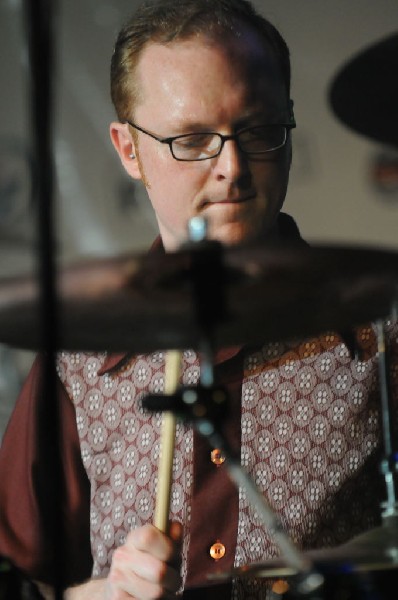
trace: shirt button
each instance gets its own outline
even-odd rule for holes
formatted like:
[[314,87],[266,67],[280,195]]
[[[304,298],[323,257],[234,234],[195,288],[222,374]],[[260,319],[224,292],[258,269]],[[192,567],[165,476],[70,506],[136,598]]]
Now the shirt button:
[[226,550],[225,546],[219,541],[218,541],[211,545],[209,552],[211,557],[216,561],[224,557]]
[[289,589],[289,585],[286,580],[279,579],[274,582],[272,586],[272,590],[275,594],[282,595],[286,593]]
[[221,450],[216,448],[217,449],[212,450],[211,455],[211,461],[217,466],[219,466],[224,463],[225,459],[224,455],[222,454]]

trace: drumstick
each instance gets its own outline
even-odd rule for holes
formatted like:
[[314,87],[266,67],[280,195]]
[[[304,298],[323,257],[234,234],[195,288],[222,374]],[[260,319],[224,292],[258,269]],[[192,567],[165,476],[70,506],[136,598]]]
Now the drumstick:
[[[173,462],[175,440],[176,418],[174,414],[170,412],[164,412],[163,419],[161,437],[161,445],[159,463],[158,485],[154,521],[154,525],[160,530],[164,532],[168,531]],[[170,350],[166,352],[165,367],[165,394],[173,394],[178,387],[182,352],[177,350]]]

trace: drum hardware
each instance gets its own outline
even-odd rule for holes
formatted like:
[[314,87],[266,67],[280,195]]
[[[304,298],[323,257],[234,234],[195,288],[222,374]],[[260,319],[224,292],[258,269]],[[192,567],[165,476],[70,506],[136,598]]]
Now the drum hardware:
[[240,456],[236,454],[227,442],[222,432],[222,423],[228,408],[228,397],[225,390],[213,385],[199,385],[195,387],[181,387],[174,395],[165,395],[155,394],[145,396],[142,401],[144,409],[154,412],[161,411],[173,411],[181,421],[191,424],[202,435],[207,439],[211,447],[216,447],[220,449],[225,457],[225,465],[231,478],[235,484],[245,490],[249,503],[254,507],[284,556],[291,573],[296,575],[295,590],[301,597],[312,593],[323,585],[323,576],[315,570],[310,557],[300,553],[284,529],[280,520],[272,510],[264,495],[260,492],[250,476],[241,464]]
[[[398,566],[398,508],[396,488],[396,479],[398,459],[398,450],[394,448],[391,427],[391,401],[389,393],[388,366],[385,333],[385,323],[379,319],[375,324],[377,336],[378,352],[377,356],[379,375],[381,429],[384,453],[380,462],[380,471],[384,478],[386,490],[386,500],[380,504],[382,525],[357,536],[344,544],[337,547],[304,552],[303,556],[311,561],[315,568],[326,578],[331,574],[335,576],[341,574],[354,574],[358,577],[357,586],[366,586],[370,591],[370,598],[379,598],[374,593],[373,584],[370,578],[363,576],[379,571],[396,570]],[[236,578],[293,578],[299,573],[284,558],[277,558],[261,563],[256,563],[233,569],[227,573],[212,574],[209,578],[214,581],[224,581]]]
[[222,283],[224,275],[221,257],[221,245],[205,241],[206,227],[203,220],[198,226],[201,233],[198,240],[193,243],[201,245],[201,250],[193,264],[191,271],[196,320],[201,333],[199,346],[200,356],[200,384],[195,387],[183,387],[175,394],[147,395],[142,401],[143,408],[152,411],[165,411],[174,413],[182,420],[190,424],[207,439],[211,447],[219,448],[225,457],[225,465],[233,482],[245,490],[250,504],[255,508],[278,546],[288,565],[297,571],[295,589],[300,596],[307,596],[322,586],[324,581],[323,576],[314,569],[311,561],[300,553],[283,527],[282,523],[241,463],[240,457],[230,446],[222,432],[222,424],[228,405],[228,395],[224,389],[220,389],[215,385],[214,368],[214,350],[213,331],[218,321],[225,313],[222,290],[217,293]]
[[[398,471],[398,448],[393,448],[393,444],[391,426],[391,414],[392,408],[389,390],[388,369],[388,362],[386,352],[386,344],[384,322],[378,319],[376,326],[378,353],[379,386],[380,394],[381,416],[382,435],[384,454],[380,464],[380,471],[384,477],[386,489],[386,501],[382,503],[382,521],[385,521],[387,528],[391,522],[396,526],[398,519],[398,506],[396,484],[395,478]],[[398,559],[398,537],[397,535],[394,547],[391,549]]]

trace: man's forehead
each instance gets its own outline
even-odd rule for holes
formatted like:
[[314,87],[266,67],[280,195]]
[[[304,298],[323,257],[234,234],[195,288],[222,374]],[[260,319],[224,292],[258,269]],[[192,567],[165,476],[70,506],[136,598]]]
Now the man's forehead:
[[204,48],[217,50],[236,74],[237,78],[251,79],[258,82],[264,77],[274,85],[281,85],[285,88],[283,73],[275,52],[270,43],[250,28],[242,26],[241,32],[222,33],[218,36],[203,34],[197,34],[164,43],[149,40],[138,64],[138,70],[143,78],[142,83],[145,79],[145,73],[150,63],[163,61],[168,66],[172,63],[177,70],[179,66],[178,55],[183,55],[189,47],[192,58],[192,69],[195,69],[195,53],[198,59],[202,56]]

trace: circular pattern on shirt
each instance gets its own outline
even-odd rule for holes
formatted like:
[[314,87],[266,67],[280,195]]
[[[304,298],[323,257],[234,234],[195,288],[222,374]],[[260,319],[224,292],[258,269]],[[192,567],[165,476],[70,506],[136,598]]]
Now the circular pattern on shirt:
[[299,372],[294,379],[296,387],[300,394],[306,395],[310,394],[314,388],[317,383],[317,379],[315,371],[313,367],[309,366],[304,366],[306,367],[301,368]]
[[104,403],[104,399],[101,392],[98,388],[89,389],[85,396],[83,406],[89,417],[93,419],[97,419],[100,415],[102,411]]
[[337,463],[332,463],[334,464],[329,465],[326,475],[326,482],[330,490],[335,490],[339,488],[342,482],[344,473],[341,465]]
[[299,460],[304,459],[307,455],[310,449],[310,441],[308,436],[306,432],[299,431],[295,431],[292,435],[288,446],[291,453],[294,459]]
[[149,453],[154,443],[154,433],[153,428],[150,423],[142,425],[142,426],[136,439],[136,445],[139,452],[143,454]]
[[280,377],[277,369],[267,369],[260,374],[259,381],[260,387],[263,392],[268,395],[274,392],[277,388],[279,383]]
[[114,523],[115,527],[120,527],[123,525],[125,514],[125,508],[123,503],[120,497],[116,498],[112,508],[112,522]]
[[138,517],[144,522],[148,521],[150,515],[153,514],[154,504],[151,494],[149,494],[147,490],[143,489],[137,493],[135,500],[134,506]]
[[317,359],[314,363],[314,368],[318,378],[322,381],[328,380],[333,373],[336,367],[336,358],[332,352],[323,352]]
[[266,491],[271,481],[273,476],[270,468],[267,462],[260,462],[253,468],[253,476],[254,482],[259,489],[263,491]]
[[265,429],[258,431],[254,439],[254,446],[260,458],[265,458],[269,457],[273,450],[275,446],[275,441],[270,431]]
[[242,403],[245,407],[250,408],[256,405],[259,399],[260,395],[259,386],[254,382],[247,382],[242,385]]
[[286,411],[291,410],[295,403],[297,395],[296,389],[293,383],[288,381],[282,381],[278,386],[275,396],[276,404],[278,408],[282,411]]
[[82,441],[81,444],[81,455],[84,467],[88,470],[90,468],[93,454],[92,451],[91,445],[86,441]]
[[277,414],[277,409],[271,398],[264,397],[258,404],[255,410],[257,420],[260,422],[262,427],[268,427],[269,424],[273,422]]
[[317,355],[319,355],[321,348],[320,340],[316,338],[312,338],[305,341],[298,346],[298,354],[300,359],[305,360],[309,363],[316,359]]
[[242,438],[245,442],[252,441],[256,434],[256,421],[253,415],[247,413],[242,417],[241,424],[241,432]]
[[173,464],[172,471],[174,480],[178,480],[181,476],[183,472],[184,463],[183,458],[182,452],[178,449],[176,448],[174,449]]
[[327,413],[328,420],[332,427],[339,428],[343,427],[347,420],[348,404],[346,400],[339,399],[337,398],[332,404]]
[[134,504],[136,492],[137,485],[136,484],[135,478],[130,477],[126,480],[123,491],[122,496],[125,506],[130,508]]
[[148,361],[142,359],[138,359],[134,365],[133,372],[133,379],[137,388],[138,389],[142,389],[146,387],[151,379],[152,374],[152,370],[149,365]]
[[198,383],[200,376],[200,369],[196,366],[190,366],[184,371],[182,380],[184,385],[195,385]]
[[124,519],[124,527],[126,531],[129,531],[135,529],[141,525],[140,521],[138,520],[137,515],[135,511],[131,509],[130,509],[126,511]]
[[160,452],[161,444],[160,440],[157,440],[153,445],[151,449],[151,453],[150,453],[152,464],[158,464],[160,456]]
[[329,457],[334,461],[338,461],[344,458],[347,451],[347,443],[345,437],[341,431],[333,431],[330,435],[326,441],[325,445],[325,449]]
[[306,516],[307,512],[307,508],[302,496],[295,495],[289,498],[283,510],[283,514],[288,522],[293,525],[297,525],[302,524]]
[[135,479],[138,486],[143,487],[147,485],[151,478],[152,470],[150,459],[145,455],[138,463],[135,472]]
[[95,421],[90,427],[87,435],[89,442],[94,450],[94,451],[99,452],[103,451],[106,445],[107,439],[107,431],[104,425],[101,421]]
[[100,367],[100,361],[96,356],[92,356],[84,363],[83,374],[84,379],[92,385],[96,384],[98,380],[98,371]]
[[182,507],[184,495],[182,486],[178,483],[174,483],[172,486],[170,502],[171,508],[174,512],[180,511]]
[[287,448],[283,446],[278,446],[273,452],[270,458],[269,463],[272,471],[275,476],[279,477],[283,475],[287,472],[291,465],[291,459],[290,454]]
[[108,548],[112,547],[114,543],[114,537],[115,531],[111,519],[108,517],[103,520],[100,531],[101,538],[103,541],[105,546]]
[[278,511],[282,510],[286,503],[289,498],[290,494],[286,482],[283,480],[278,478],[271,482],[267,493],[268,499],[273,508]]
[[352,377],[350,373],[346,367],[341,367],[335,371],[333,375],[330,380],[331,385],[333,389],[334,395],[338,397],[345,397],[349,391],[350,387],[352,384]]
[[347,439],[356,444],[359,444],[364,434],[364,426],[363,422],[358,420],[352,417],[347,420],[344,426],[344,433]]
[[305,398],[300,398],[302,399],[297,399],[292,410],[292,419],[295,425],[301,428],[308,426],[314,414],[314,410],[312,406],[313,402]]
[[254,462],[253,458],[254,454],[254,453],[253,449],[249,446],[243,446],[242,444],[241,451],[241,463],[244,468],[248,470],[253,466]]
[[124,438],[127,442],[131,442],[135,440],[137,433],[137,425],[136,416],[132,412],[128,412],[122,417],[120,425],[120,430]]
[[312,441],[318,444],[325,442],[330,431],[330,425],[328,420],[326,416],[322,415],[315,415],[311,421],[308,429],[308,433]]
[[264,552],[264,548],[267,546],[269,541],[263,529],[255,528],[247,532],[245,541],[243,545],[243,549],[247,557],[250,557],[250,561],[255,561],[260,560],[263,556]]
[[87,435],[88,431],[88,420],[87,416],[85,412],[81,407],[77,406],[75,410],[76,418],[77,432],[78,430],[79,437],[84,437]]
[[105,484],[100,486],[97,491],[95,495],[95,502],[98,509],[100,513],[108,514],[111,512],[114,501],[114,494],[110,486]]
[[122,435],[118,432],[114,432],[109,435],[107,442],[107,448],[109,455],[114,462],[120,462],[124,456],[126,447],[126,443]]
[[105,426],[112,430],[116,429],[119,426],[122,414],[121,409],[116,400],[111,399],[107,401],[103,409],[103,413],[104,421]]
[[101,391],[101,392],[104,396],[109,398],[115,393],[116,389],[116,382],[112,375],[108,373],[106,373],[100,378],[99,379],[99,387]]
[[308,460],[306,461],[308,465],[309,473],[314,477],[320,477],[326,471],[328,464],[329,459],[323,447],[319,446],[311,449],[308,455]]
[[352,362],[351,366],[350,371],[354,380],[359,381],[363,381],[369,377],[373,377],[373,373],[376,360],[374,359],[370,359],[366,361],[357,360]]
[[122,460],[123,467],[127,475],[132,475],[135,471],[135,469],[138,455],[136,447],[133,445],[129,445],[126,450],[123,456],[123,462]]
[[275,418],[272,428],[272,432],[275,440],[280,443],[283,444],[288,442],[293,432],[293,426],[292,419],[288,414],[283,414]]
[[284,378],[289,379],[293,378],[298,372],[301,366],[301,364],[297,353],[293,351],[289,351],[282,356],[279,361],[279,369]]
[[329,385],[325,383],[321,383],[316,386],[315,387],[312,395],[313,405],[318,412],[322,412],[328,409],[333,398],[332,391]]
[[76,374],[73,377],[71,387],[71,391],[73,402],[79,404],[83,399],[87,389],[86,385],[83,378],[80,375]]
[[99,514],[97,507],[93,504],[91,504],[90,513],[90,527],[92,532],[96,533],[99,531],[101,522]]
[[91,472],[91,476],[100,482],[105,482],[109,478],[112,464],[109,456],[105,453],[102,453],[95,456],[92,461],[90,470]]
[[131,381],[125,379],[118,385],[116,395],[117,401],[119,405],[123,411],[130,409],[133,405],[136,393],[135,386]]
[[308,478],[308,473],[306,467],[301,462],[295,462],[289,469],[286,480],[292,492],[296,493],[302,492],[305,488],[307,484]]
[[110,476],[110,481],[112,489],[115,493],[115,496],[120,495],[123,489],[125,482],[125,474],[124,470],[121,465],[115,465],[111,471]]
[[322,505],[324,499],[326,494],[326,490],[325,486],[321,480],[317,479],[313,479],[309,481],[304,491],[303,497],[306,501],[307,505],[311,510],[315,510],[317,508]]

